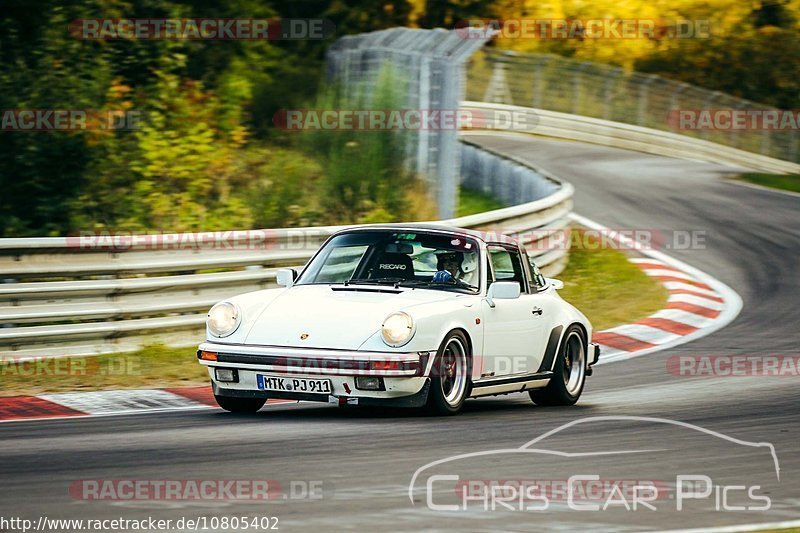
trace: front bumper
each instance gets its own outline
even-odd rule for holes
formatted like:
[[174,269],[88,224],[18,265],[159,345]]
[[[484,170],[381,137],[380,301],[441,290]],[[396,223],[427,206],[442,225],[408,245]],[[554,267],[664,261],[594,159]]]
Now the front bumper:
[[[417,406],[426,403],[429,382],[428,375],[435,352],[363,352],[355,351],[236,345],[205,342],[198,347],[198,362],[208,367],[215,394],[221,396],[248,397],[316,401],[344,404]],[[330,379],[332,394],[315,394],[281,391],[266,391],[258,389],[258,374],[274,376]],[[356,376],[378,376],[382,378],[385,390],[363,390],[356,387]],[[234,382],[221,382],[216,379],[215,368],[236,369],[238,380]]]
[[600,348],[599,344],[593,342],[589,343],[588,358],[587,368],[586,373],[587,376],[591,376],[593,373],[593,365],[599,361],[600,353]]
[[[342,406],[347,405],[406,407],[421,407],[426,404],[430,385],[430,378],[423,378],[422,387],[416,393],[399,396],[384,397],[355,395],[329,395],[267,391],[222,387],[212,379],[212,388],[215,395],[220,396],[247,398],[258,398],[324,402]],[[360,393],[368,391],[356,391]]]

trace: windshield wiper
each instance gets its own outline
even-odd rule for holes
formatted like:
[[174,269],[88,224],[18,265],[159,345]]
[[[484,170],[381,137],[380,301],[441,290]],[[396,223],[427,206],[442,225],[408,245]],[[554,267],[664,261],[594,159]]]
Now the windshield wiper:
[[459,280],[457,283],[445,282],[438,282],[419,280],[403,280],[398,282],[398,286],[423,287],[437,287],[463,289],[468,289],[477,291],[479,287],[474,286]]
[[376,285],[382,285],[393,284],[397,288],[399,282],[406,281],[402,278],[398,277],[384,277],[380,278],[358,279],[351,279],[344,282],[345,287],[351,284]]

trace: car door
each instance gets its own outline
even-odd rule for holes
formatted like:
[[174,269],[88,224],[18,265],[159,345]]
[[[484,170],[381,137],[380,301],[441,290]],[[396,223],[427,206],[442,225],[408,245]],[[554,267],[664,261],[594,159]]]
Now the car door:
[[531,294],[527,277],[527,270],[523,265],[519,249],[509,245],[491,245],[487,246],[488,267],[487,272],[487,281],[489,286],[496,281],[512,281],[520,283],[521,295],[516,299],[495,299],[493,308],[484,300],[481,304],[484,329],[482,377],[493,377],[534,373],[538,370],[544,353],[542,313],[537,312],[537,294]]
[[[528,268],[526,273],[529,283],[529,299],[532,304],[532,309],[539,318],[538,323],[541,336],[537,341],[537,345],[533,346],[534,356],[540,363],[544,358],[551,332],[559,324],[558,313],[560,299],[554,290],[550,287],[533,260],[529,258],[526,252],[522,249],[522,258],[528,260],[527,264]],[[563,331],[558,330],[559,336]]]

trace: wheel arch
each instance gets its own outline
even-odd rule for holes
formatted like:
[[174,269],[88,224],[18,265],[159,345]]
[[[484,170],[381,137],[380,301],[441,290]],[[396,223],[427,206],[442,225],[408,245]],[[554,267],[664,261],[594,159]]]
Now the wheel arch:
[[[580,322],[575,321],[569,324],[565,330],[565,334],[568,329],[573,326],[577,326],[580,332],[584,342],[584,348],[588,350],[588,334],[586,326]],[[563,337],[562,340],[563,343]]]
[[457,331],[463,335],[467,342],[467,353],[466,355],[469,367],[468,378],[468,388],[471,388],[473,379],[474,365],[474,359],[475,355],[473,341],[472,337],[467,329],[459,325],[454,325],[449,328],[443,336],[440,344],[443,344],[445,340],[453,333]]

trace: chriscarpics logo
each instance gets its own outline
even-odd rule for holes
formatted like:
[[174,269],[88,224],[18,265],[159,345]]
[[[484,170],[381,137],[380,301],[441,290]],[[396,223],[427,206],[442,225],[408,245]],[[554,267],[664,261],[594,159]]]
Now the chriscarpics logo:
[[[413,473],[407,493],[413,506],[422,505],[435,512],[468,513],[472,519],[493,513],[602,512],[652,512],[673,513],[712,509],[716,512],[741,511],[768,511],[772,506],[772,497],[780,487],[779,463],[774,446],[767,442],[750,442],[689,423],[660,418],[629,416],[600,416],[578,419],[551,430],[515,448],[484,450],[447,457],[425,464]],[[738,467],[732,470],[732,460]]]

